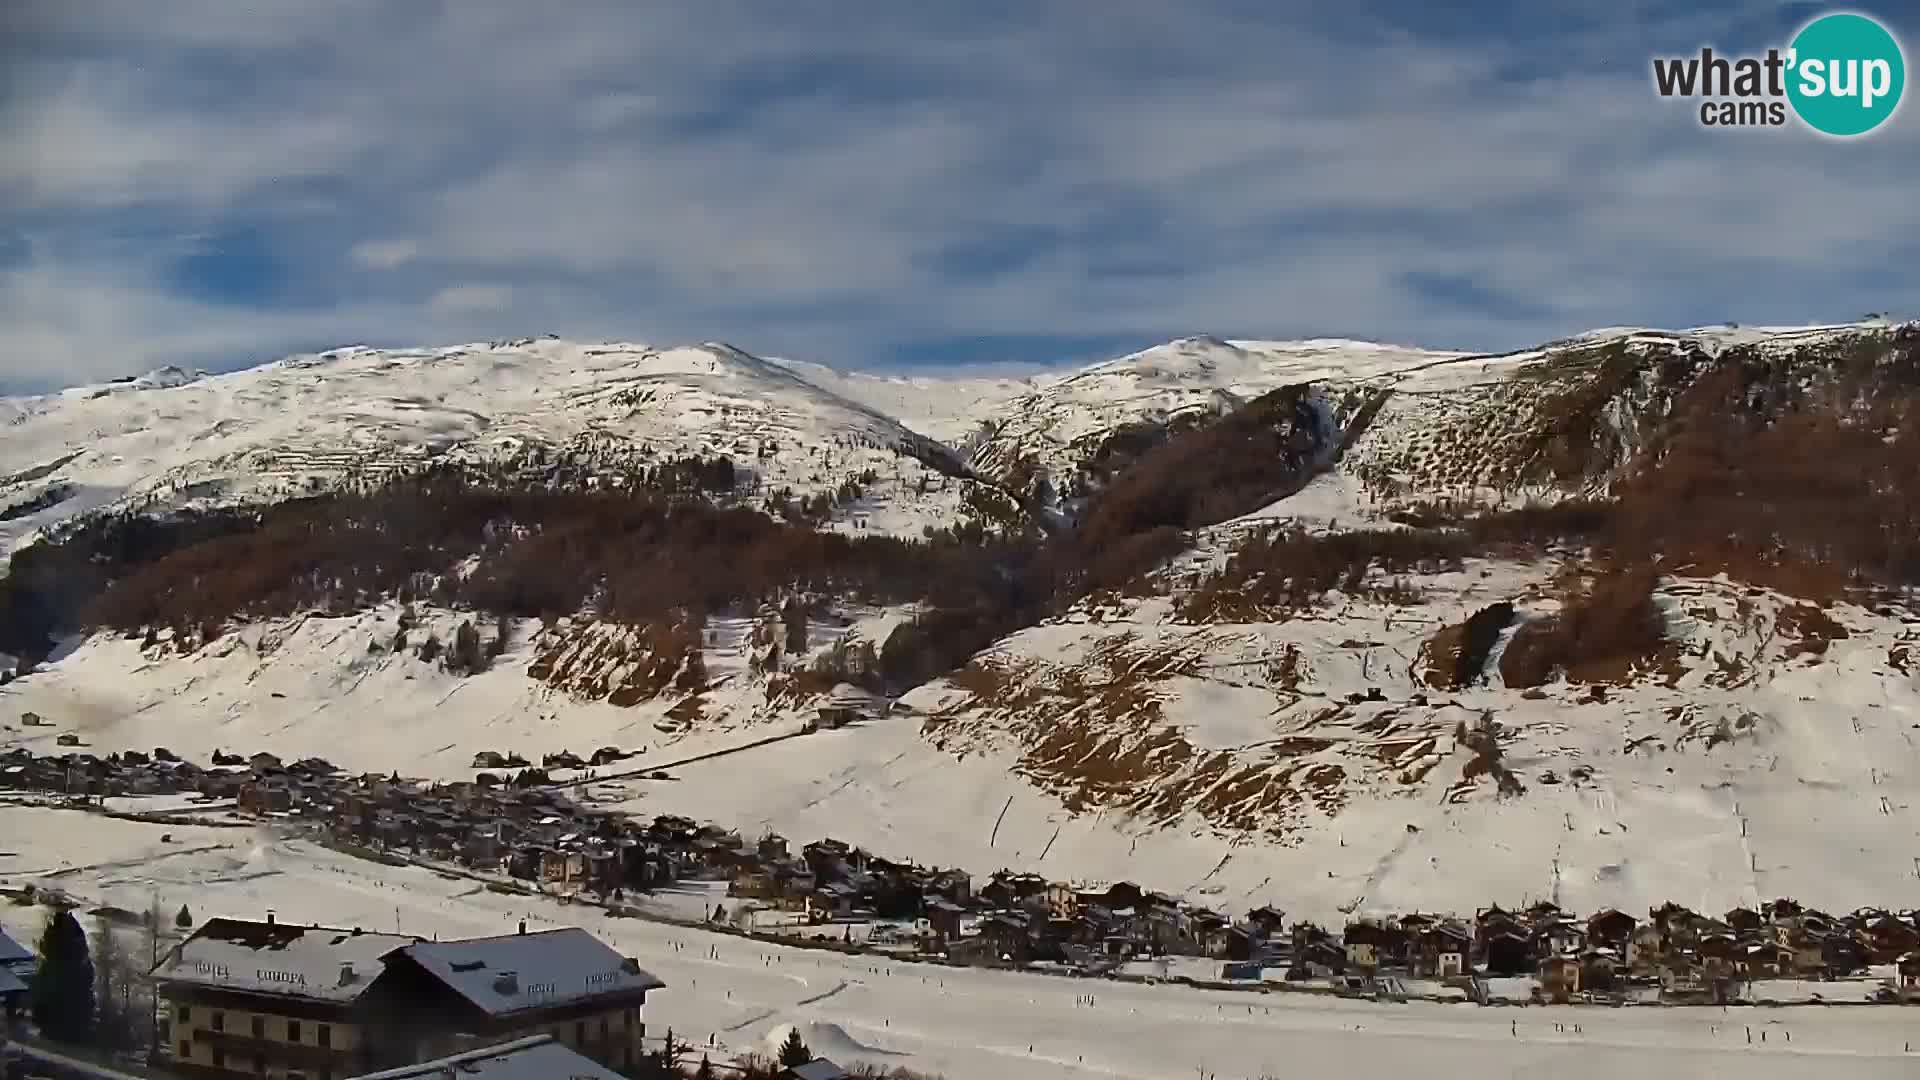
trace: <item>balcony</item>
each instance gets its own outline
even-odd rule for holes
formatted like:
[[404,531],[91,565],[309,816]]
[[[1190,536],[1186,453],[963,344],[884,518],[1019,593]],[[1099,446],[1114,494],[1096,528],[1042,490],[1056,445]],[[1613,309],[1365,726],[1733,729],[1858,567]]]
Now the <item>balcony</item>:
[[219,1048],[224,1052],[230,1065],[249,1063],[258,1056],[270,1063],[306,1070],[330,1069],[340,1075],[350,1075],[360,1063],[358,1055],[347,1050],[293,1043],[234,1032],[197,1029],[191,1033],[191,1040]]

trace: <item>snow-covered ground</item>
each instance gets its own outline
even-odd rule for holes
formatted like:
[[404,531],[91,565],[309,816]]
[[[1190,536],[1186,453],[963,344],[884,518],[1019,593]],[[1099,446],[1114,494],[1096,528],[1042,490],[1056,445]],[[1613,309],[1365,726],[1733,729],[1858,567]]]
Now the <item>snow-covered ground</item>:
[[[468,880],[365,862],[262,830],[160,827],[52,809],[0,808],[0,883],[57,887],[84,901],[143,911],[155,899],[169,912],[186,903],[198,920],[217,915],[258,918],[271,908],[280,920],[450,937],[508,932],[522,918],[532,927],[579,924],[615,944],[669,984],[647,1004],[649,1030],[714,1045],[713,1056],[766,1048],[795,1026],[816,1051],[843,1061],[938,1071],[953,1080],[1174,1080],[1319,1074],[1453,1078],[1551,1074],[1582,1080],[1632,1075],[1657,1080],[1735,1075],[1763,1079],[1912,1077],[1920,1067],[1912,1013],[1898,1008],[1513,1009],[1427,1004],[1387,1005],[1276,993],[1267,995],[945,968],[789,948],[626,919],[540,898],[500,895]],[[30,942],[38,931],[39,909],[0,905],[0,923]]]
[[922,526],[948,523],[958,502],[952,485],[920,491],[921,478],[938,476],[921,461],[951,454],[898,421],[805,380],[777,365],[721,344],[665,349],[626,343],[589,344],[541,340],[414,350],[343,348],[219,376],[183,375],[71,389],[44,396],[0,399],[0,509],[21,507],[52,489],[68,496],[38,511],[11,513],[0,524],[0,552],[52,525],[102,506],[164,507],[283,497],[350,481],[375,480],[437,460],[483,462],[538,460],[613,467],[690,455],[730,457],[763,490],[832,491],[844,481],[872,471],[863,502],[842,515],[856,526],[917,536]]
[[[1711,912],[1785,895],[1830,910],[1912,906],[1919,883],[1920,681],[1889,666],[1914,629],[1895,617],[1841,605],[1829,612],[1850,634],[1814,657],[1779,616],[1789,601],[1713,582],[1671,581],[1661,590],[1684,653],[1679,676],[1650,676],[1597,702],[1562,684],[1530,699],[1500,685],[1495,654],[1491,686],[1442,693],[1417,682],[1419,646],[1438,629],[1499,598],[1529,602],[1553,567],[1470,563],[1460,571],[1421,579],[1429,601],[1410,610],[1353,598],[1287,622],[1193,626],[1171,618],[1165,600],[1039,626],[1005,640],[980,662],[1015,672],[1000,700],[939,680],[904,698],[913,711],[673,767],[675,762],[799,729],[804,708],[774,705],[725,643],[711,651],[716,688],[700,723],[661,731],[671,698],[625,708],[577,699],[525,676],[526,642],[484,674],[461,679],[408,656],[370,656],[367,643],[392,635],[391,612],[235,632],[196,656],[148,660],[133,639],[94,638],[48,670],[0,689],[0,743],[56,754],[58,733],[78,732],[94,753],[162,746],[203,761],[214,749],[323,757],[350,770],[468,778],[476,751],[588,754],[604,744],[641,752],[604,773],[663,767],[672,777],[594,784],[589,797],[640,815],[676,813],[805,841],[831,836],[889,856],[989,873],[1006,866],[1074,881],[1131,879],[1232,913],[1270,902],[1298,916],[1338,925],[1349,910],[1456,910],[1549,897],[1574,910],[1644,910],[1670,900]],[[1050,741],[1084,723],[1087,749],[1179,740],[1192,754],[1147,759],[1137,780],[1072,805],[1086,785]],[[1528,790],[1500,799],[1488,778],[1466,782],[1454,728],[1489,711],[1501,725],[1504,760]],[[836,633],[881,634],[898,612],[872,611],[846,627],[814,626],[816,647]],[[18,727],[23,710],[38,711],[53,727]],[[1276,668],[1292,648],[1299,658],[1291,677]],[[1384,700],[1349,704],[1368,688]],[[1124,682],[1129,697],[1098,689]]]

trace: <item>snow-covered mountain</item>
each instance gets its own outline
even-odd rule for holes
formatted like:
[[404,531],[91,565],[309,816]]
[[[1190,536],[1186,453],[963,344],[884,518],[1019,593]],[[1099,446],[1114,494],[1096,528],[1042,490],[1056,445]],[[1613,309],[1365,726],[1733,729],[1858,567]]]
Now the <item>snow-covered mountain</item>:
[[[92,746],[317,753],[352,767],[462,777],[477,750],[638,749],[681,782],[612,784],[605,797],[797,836],[830,835],[900,857],[1084,879],[1127,877],[1229,906],[1268,900],[1324,920],[1358,909],[1459,908],[1546,895],[1577,909],[1680,901],[1709,911],[1786,893],[1828,908],[1911,905],[1920,877],[1920,619],[1894,582],[1909,550],[1882,518],[1862,523],[1892,538],[1828,555],[1876,563],[1849,576],[1715,545],[1712,517],[1776,472],[1747,476],[1691,418],[1720,414],[1775,451],[1826,417],[1848,454],[1897,446],[1919,382],[1913,329],[1870,323],[1808,329],[1607,330],[1499,357],[1342,341],[1260,342],[1189,338],[1073,372],[1000,379],[851,375],[711,345],[677,349],[535,341],[424,351],[344,349],[223,376],[172,374],[0,403],[0,526],[16,546],[93,510],[259,501],[373,482],[439,461],[612,480],[631,464],[723,455],[749,480],[732,501],[757,508],[765,491],[830,492],[864,476],[822,528],[911,539],[971,517],[1002,489],[1027,504],[990,522],[1028,545],[1036,519],[1067,545],[1074,520],[1105,531],[1093,562],[1157,535],[1124,580],[995,628],[984,652],[898,693],[895,709],[864,724],[790,739],[838,679],[872,676],[879,656],[1000,614],[879,598],[811,576],[799,626],[772,601],[704,613],[691,641],[704,663],[660,672],[647,631],[593,618],[505,621],[500,656],[482,673],[455,671],[418,648],[478,618],[418,594],[240,620],[217,635],[84,636],[0,692],[1,741],[52,751],[56,733],[79,732]],[[1616,505],[1636,541],[1671,531],[1688,545],[1600,552],[1580,513]],[[1642,648],[1590,655],[1590,644],[1630,623],[1652,635]],[[1602,583],[1638,569],[1644,590],[1609,608]],[[1857,490],[1901,490],[1905,458],[1892,458]],[[1287,460],[1235,461],[1238,447],[1282,447]],[[1001,571],[1016,586],[1031,567],[1010,555]],[[26,709],[55,726],[12,727]]]
[[873,472],[874,527],[912,533],[952,512],[952,502],[915,497],[913,507],[894,506],[886,493],[917,485],[920,476],[962,472],[954,454],[890,417],[802,379],[785,368],[721,344],[662,349],[623,343],[588,345],[551,339],[420,350],[341,348],[220,376],[164,371],[142,378],[30,398],[0,399],[0,516],[0,536],[11,545],[60,520],[103,508],[163,508],[223,501],[261,501],[379,480],[436,463],[548,465],[564,462],[613,475],[626,466],[689,456],[727,456],[749,477],[748,490],[830,491],[850,477]]

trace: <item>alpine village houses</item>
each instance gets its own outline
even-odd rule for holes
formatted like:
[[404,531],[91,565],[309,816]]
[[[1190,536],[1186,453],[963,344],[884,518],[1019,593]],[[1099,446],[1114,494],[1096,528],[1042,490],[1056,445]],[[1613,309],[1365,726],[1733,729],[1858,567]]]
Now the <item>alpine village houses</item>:
[[[199,791],[207,801],[235,800],[234,817],[269,821],[374,856],[467,869],[514,891],[591,902],[615,915],[636,915],[638,897],[676,883],[706,884],[717,901],[706,921],[717,929],[819,945],[824,931],[834,947],[982,966],[1046,965],[1086,974],[1376,995],[1408,982],[1444,987],[1446,999],[1488,1000],[1496,980],[1522,979],[1536,1000],[1708,1004],[1808,992],[1920,1004],[1920,911],[1871,908],[1831,914],[1784,897],[1712,916],[1669,903],[1641,915],[1610,909],[1583,916],[1544,901],[1510,909],[1492,905],[1468,914],[1364,913],[1323,929],[1267,905],[1241,914],[1217,911],[1128,882],[1062,883],[1031,872],[1002,870],[977,881],[968,872],[894,860],[831,837],[798,844],[772,834],[756,837],[671,814],[644,819],[574,800],[551,771],[591,769],[626,757],[618,748],[544,755],[538,768],[515,756],[476,752],[472,782],[434,783],[373,774],[350,775],[316,758],[284,764],[270,754],[220,754],[204,769],[158,746],[149,753],[35,755],[26,749],[0,750],[0,787],[58,793],[81,803],[116,794]],[[392,1061],[382,1041],[401,1037],[359,1017],[393,1017],[378,1004],[390,986],[422,987],[422,1005],[405,1014],[474,1037],[544,1031],[618,1065],[618,1038],[643,999],[611,1001],[609,987],[559,992],[620,963],[610,949],[578,970],[552,975],[510,956],[512,943],[440,963],[448,948],[391,936],[372,943],[339,942],[322,950],[332,988],[321,993],[318,969],[303,965],[304,987],[178,969],[170,973],[182,996],[213,994],[246,1017],[218,1027],[191,1001],[183,1057],[210,1068],[223,1036],[220,1061],[244,1064],[285,1042],[329,1051],[283,1065],[279,1074],[310,1080],[340,1051]],[[271,1048],[235,1043],[231,1036],[252,1037],[253,1012],[301,1022],[297,1041],[269,1023]],[[273,971],[265,950],[204,961],[231,971]],[[519,992],[481,993],[481,976],[518,987]],[[244,1006],[238,998],[306,1011],[300,1015]],[[1197,961],[1159,969],[1140,962],[1180,957]],[[855,944],[856,923],[872,930]]]
[[542,1035],[614,1071],[627,1069],[641,1060],[646,995],[664,984],[581,928],[567,928],[486,938],[433,943],[408,936],[277,922],[271,915],[264,921],[212,918],[166,956],[154,973],[168,1014],[173,1065],[183,1074],[208,1077],[253,1076],[287,1080],[336,1080]]

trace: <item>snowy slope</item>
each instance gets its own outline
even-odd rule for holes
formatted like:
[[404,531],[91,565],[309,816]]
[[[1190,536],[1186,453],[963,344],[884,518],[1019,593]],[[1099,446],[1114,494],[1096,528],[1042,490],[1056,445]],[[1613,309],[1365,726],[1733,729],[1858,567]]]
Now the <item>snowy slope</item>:
[[962,445],[984,422],[993,420],[1008,403],[1033,390],[1037,379],[968,375],[887,375],[840,371],[818,364],[780,359],[770,359],[807,382],[896,419],[913,430],[951,446]]
[[1182,414],[1227,411],[1263,393],[1291,384],[1327,380],[1354,382],[1465,355],[1340,340],[1285,342],[1235,341],[1198,337],[1183,339],[1060,376],[1036,378],[1034,389],[1007,403],[989,418],[990,433],[969,446],[977,465],[990,474],[1003,474],[1021,460],[1032,462],[1060,491],[1101,439],[1127,423],[1163,423]]
[[[635,809],[670,810],[799,835],[828,835],[902,855],[930,851],[982,873],[1008,866],[1070,880],[1138,879],[1232,911],[1272,901],[1300,916],[1338,923],[1348,911],[1460,910],[1548,897],[1574,910],[1644,910],[1670,899],[1712,912],[1785,894],[1828,909],[1911,905],[1920,893],[1920,681],[1889,664],[1920,648],[1920,623],[1849,607],[1831,614],[1851,635],[1815,657],[1783,611],[1791,602],[1708,581],[1670,581],[1660,594],[1683,641],[1680,672],[1609,691],[1603,703],[1562,684],[1529,698],[1498,684],[1445,693],[1416,680],[1420,646],[1442,625],[1500,598],[1524,601],[1547,576],[1547,569],[1470,564],[1466,573],[1423,581],[1433,599],[1413,612],[1354,600],[1328,615],[1270,624],[1192,626],[1170,621],[1158,604],[1035,628],[1008,639],[964,673],[906,696],[921,715],[812,737],[682,769],[686,783],[646,791]],[[1499,723],[1503,761],[1526,791],[1503,797],[1492,777],[1467,778],[1472,752],[1455,744],[1455,729],[1486,714]],[[779,783],[728,784],[744,768]],[[1373,688],[1384,700],[1349,703]]]
[[[45,508],[0,520],[0,537],[9,545],[67,517],[103,506],[167,507],[196,501],[275,498],[339,484],[380,479],[432,461],[646,463],[684,455],[728,456],[766,491],[787,485],[800,494],[831,489],[868,469],[878,476],[859,515],[880,510],[872,527],[911,530],[952,515],[939,487],[929,496],[917,492],[917,479],[954,460],[943,447],[886,416],[802,380],[783,368],[721,344],[664,350],[629,344],[590,345],[543,340],[425,350],[341,349],[211,378],[169,375],[24,399],[0,399],[0,507],[19,507],[50,491],[67,496]],[[927,502],[918,512],[901,513],[893,503]]]

